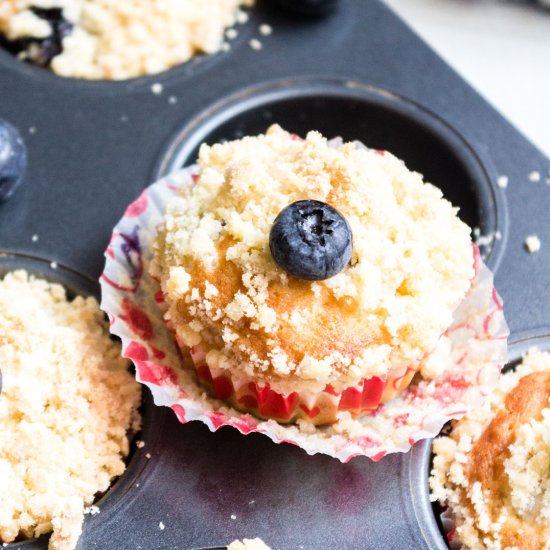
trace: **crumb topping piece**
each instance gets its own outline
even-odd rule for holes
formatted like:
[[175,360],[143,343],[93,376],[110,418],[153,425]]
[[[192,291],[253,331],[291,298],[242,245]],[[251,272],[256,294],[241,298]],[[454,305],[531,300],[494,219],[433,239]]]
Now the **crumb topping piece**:
[[107,490],[113,478],[122,474],[125,468],[123,459],[129,452],[128,429],[139,429],[140,386],[128,371],[128,362],[120,357],[120,346],[109,338],[106,323],[95,299],[78,297],[68,302],[63,287],[30,277],[23,271],[14,271],[0,281],[0,360],[4,388],[0,396],[0,542],[9,543],[18,537],[31,538],[53,531],[49,545],[50,550],[72,550],[80,534],[85,508],[92,505],[97,494]]
[[513,548],[540,549],[547,548],[550,537],[550,354],[532,348],[516,370],[503,375],[498,387],[492,392],[484,406],[474,410],[454,425],[450,436],[434,439],[434,462],[430,480],[432,499],[447,503],[455,516],[458,537],[467,549],[480,549],[497,550]]
[[541,247],[541,242],[538,236],[534,234],[528,236],[525,241],[525,247],[529,253],[533,254],[539,251]]
[[[302,382],[302,390],[320,391],[330,382],[335,388],[353,385],[365,377],[386,375],[392,368],[402,368],[415,363],[432,350],[444,330],[450,325],[453,311],[468,290],[473,272],[473,257],[468,227],[457,218],[457,212],[436,187],[423,182],[420,175],[407,169],[403,162],[390,154],[359,147],[353,143],[335,145],[316,132],[309,132],[304,141],[274,125],[266,134],[211,146],[202,145],[199,156],[200,175],[193,188],[186,188],[166,206],[165,223],[154,246],[152,274],[159,277],[170,308],[167,315],[181,342],[190,347],[201,344],[211,350],[206,359],[211,367],[240,369],[286,394]],[[345,269],[332,278],[314,283],[289,276],[275,263],[269,249],[269,234],[275,218],[288,204],[305,199],[325,202],[343,214],[351,227],[354,241],[351,260]]]
[[238,540],[233,541],[227,548],[227,550],[271,550],[260,538],[248,539],[244,538],[242,541]]
[[[51,59],[51,70],[62,76],[92,79],[124,79],[157,73],[188,60],[197,53],[215,53],[222,47],[225,28],[247,19],[239,7],[252,5],[254,0],[127,0],[123,1],[103,0],[15,0],[0,3],[0,31],[10,40],[33,38],[40,39],[48,38],[52,32],[52,28],[45,19],[37,15],[37,8],[43,10],[62,9],[62,16],[73,28],[62,40],[62,51]],[[23,60],[27,54],[22,52]]]

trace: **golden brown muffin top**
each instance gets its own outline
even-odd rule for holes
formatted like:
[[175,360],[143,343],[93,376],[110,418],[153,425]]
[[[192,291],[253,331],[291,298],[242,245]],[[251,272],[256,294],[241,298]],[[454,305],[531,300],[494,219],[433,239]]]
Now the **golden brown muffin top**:
[[457,519],[457,533],[466,548],[541,550],[548,547],[550,527],[550,356],[533,348],[517,371],[505,375],[485,406],[471,413],[455,425],[451,434],[434,442],[435,459],[431,482],[434,497],[449,503]]
[[[265,135],[200,148],[198,179],[194,187],[185,189],[167,205],[164,226],[156,243],[152,273],[159,276],[170,308],[167,314],[185,345],[202,345],[211,350],[206,359],[211,366],[243,371],[247,375],[280,387],[281,391],[299,386],[317,391],[327,385],[350,386],[365,377],[386,375],[391,369],[413,365],[431,350],[452,319],[452,313],[468,289],[474,268],[468,227],[457,218],[456,211],[437,188],[423,182],[419,174],[409,171],[402,161],[390,154],[369,150],[352,143],[332,147],[318,132],[310,132],[303,141],[273,125]],[[345,216],[352,229],[354,245],[351,262],[341,273],[325,281],[309,282],[289,276],[273,261],[268,244],[271,225],[280,211],[295,200],[316,199],[330,204]]]
[[25,271],[17,270],[0,279],[0,366],[2,370],[3,388],[0,399],[0,542],[11,542],[19,536],[36,537],[54,530],[48,546],[52,550],[71,550],[76,546],[86,507],[92,505],[97,494],[107,490],[112,480],[125,471],[124,459],[129,453],[128,431],[139,429],[140,386],[128,370],[129,362],[120,356],[120,344],[110,339],[107,324],[95,298],[77,297],[69,302],[62,286],[29,276]]

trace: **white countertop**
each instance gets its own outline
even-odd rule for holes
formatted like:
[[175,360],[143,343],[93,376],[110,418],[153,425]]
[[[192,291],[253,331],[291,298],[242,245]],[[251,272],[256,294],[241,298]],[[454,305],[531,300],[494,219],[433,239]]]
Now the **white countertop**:
[[550,157],[550,9],[537,8],[535,2],[503,0],[385,0],[389,5],[445,60],[534,143]]

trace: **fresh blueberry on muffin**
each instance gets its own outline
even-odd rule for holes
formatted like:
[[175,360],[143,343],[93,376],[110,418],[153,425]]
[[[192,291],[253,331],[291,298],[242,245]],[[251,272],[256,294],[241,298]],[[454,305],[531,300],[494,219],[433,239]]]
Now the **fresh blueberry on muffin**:
[[288,273],[300,279],[311,280],[323,280],[332,277],[341,271],[350,260],[352,249],[352,241],[351,230],[344,217],[328,204],[318,201],[307,200],[295,202],[283,209],[273,223],[270,233],[269,243],[271,253],[276,263]]

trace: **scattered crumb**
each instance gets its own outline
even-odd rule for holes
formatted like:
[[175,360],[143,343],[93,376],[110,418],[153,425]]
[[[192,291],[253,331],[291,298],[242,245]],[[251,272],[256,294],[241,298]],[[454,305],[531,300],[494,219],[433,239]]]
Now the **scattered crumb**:
[[497,186],[503,189],[507,188],[509,180],[508,176],[502,175],[497,178]]
[[31,126],[28,131],[29,131],[29,134],[34,134],[38,131],[37,130],[35,126]]
[[56,261],[52,261],[50,264],[50,268],[55,270],[56,269],[58,268],[58,263]]
[[137,488],[139,488],[140,484],[138,483],[136,483],[135,486]]
[[496,239],[501,237],[500,232],[497,238],[497,232],[491,232],[483,236],[479,228],[475,228],[473,233],[474,235],[474,241],[476,245],[481,246],[490,246],[494,241]]
[[145,442],[143,440],[140,440],[136,441],[136,447],[141,449],[142,448],[145,446]]
[[33,234],[31,238],[32,242],[37,242],[39,240],[39,236],[37,234]]
[[251,39],[249,42],[250,47],[254,50],[261,50],[263,46],[260,40],[253,38],[255,39]]
[[227,548],[227,550],[271,550],[260,538],[248,539],[244,538],[242,541],[238,540],[233,541]]
[[236,29],[232,28],[231,28],[226,31],[226,36],[228,40],[233,40],[238,37],[238,32]]
[[151,89],[152,93],[156,95],[160,95],[163,91],[163,86],[161,83],[157,82],[156,82],[151,85]]
[[530,172],[528,177],[531,182],[539,182],[541,179],[541,173],[535,170]]
[[148,459],[152,458],[151,457],[151,454],[150,453],[146,453],[145,457]]
[[261,26],[260,24],[259,30],[260,34],[264,36],[268,36],[272,34],[273,30],[273,29],[270,25],[266,24],[262,24]]
[[91,506],[84,508],[84,514],[95,515],[99,514],[100,513],[100,509],[99,507],[95,505],[91,505]]
[[236,516],[235,514],[231,514],[230,518],[232,519],[230,520],[236,520]]
[[249,19],[249,15],[248,13],[243,11],[239,11],[236,16],[236,19],[237,23],[242,24],[246,23]]
[[228,52],[230,49],[231,48],[229,43],[225,42],[221,45],[221,51],[226,52]]
[[525,246],[528,252],[532,254],[537,252],[541,249],[541,244],[540,240],[537,235],[530,235],[526,238],[525,242]]
[[164,530],[165,528],[165,526],[163,522],[161,522],[163,521],[159,522],[159,528],[160,530]]
[[176,96],[170,96],[168,100],[169,104],[173,104],[172,105],[177,103],[178,99]]
[[128,122],[128,116],[126,115],[121,115],[120,120],[120,121],[124,123]]

